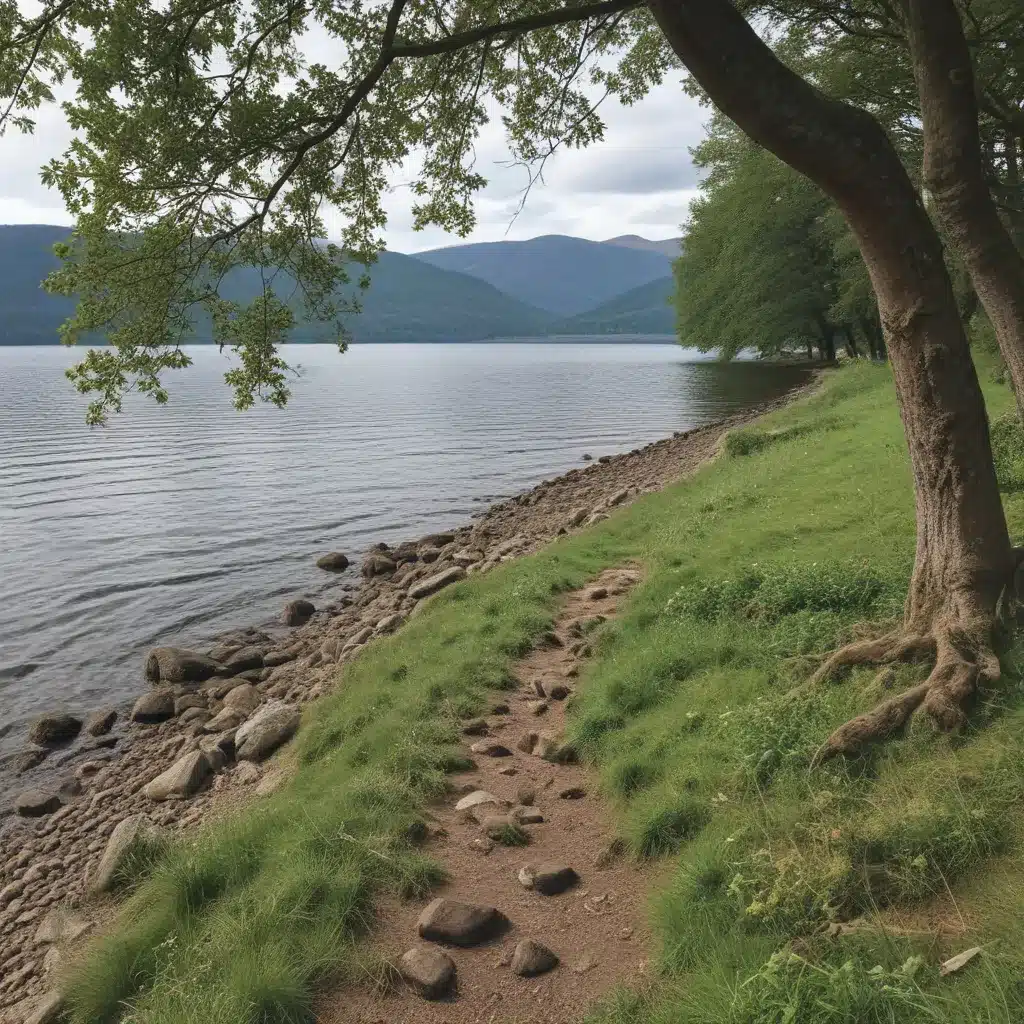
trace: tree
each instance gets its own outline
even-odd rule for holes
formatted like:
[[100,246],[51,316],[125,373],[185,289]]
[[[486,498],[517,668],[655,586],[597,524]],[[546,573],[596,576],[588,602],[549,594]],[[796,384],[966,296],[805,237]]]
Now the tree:
[[[285,264],[316,304],[325,301],[341,272],[338,251],[316,247],[321,201],[335,202],[350,218],[343,245],[356,253],[374,249],[383,218],[379,199],[388,168],[419,146],[427,153],[416,187],[419,220],[463,230],[472,224],[471,199],[482,180],[472,167],[472,139],[486,115],[485,93],[501,104],[514,151],[534,163],[561,144],[583,145],[600,136],[601,122],[578,77],[589,65],[592,80],[632,102],[679,60],[722,112],[753,140],[814,182],[836,202],[858,242],[877,298],[914,476],[918,544],[903,625],[897,634],[838,652],[829,667],[926,651],[936,656],[929,679],[835,733],[821,756],[850,751],[901,726],[922,705],[941,728],[957,728],[978,686],[1000,675],[991,640],[998,602],[1016,567],[997,488],[984,405],[938,236],[896,151],[874,115],[827,96],[783,63],[729,0],[516,0],[345,2],[338,0],[174,0],[168,2],[49,0],[41,17],[25,23],[12,0],[0,8],[7,43],[0,77],[5,92],[31,104],[43,96],[46,75],[65,71],[81,84],[69,115],[80,134],[70,153],[46,172],[78,217],[77,237],[55,286],[80,293],[79,314],[68,335],[87,325],[113,326],[113,351],[90,355],[77,378],[80,387],[99,390],[101,407],[114,407],[131,376],[159,395],[159,371],[182,362],[172,345],[180,319],[195,302],[208,304],[222,338],[239,343],[244,368],[233,381],[243,403],[262,387],[283,401],[283,374],[274,343],[288,326],[288,309],[271,292],[245,312],[218,302],[212,277],[241,262],[269,268]],[[336,37],[340,66],[303,65],[297,35],[316,21]]]
[[693,204],[682,253],[675,265],[677,314],[681,341],[704,351],[716,350],[725,358],[732,358],[743,349],[754,348],[763,356],[795,348],[819,349],[823,358],[834,358],[834,339],[838,329],[829,316],[838,281],[830,240],[823,234],[822,221],[830,206],[822,192],[770,154],[723,124],[716,124],[709,140],[695,151],[696,163],[710,169],[701,198]]

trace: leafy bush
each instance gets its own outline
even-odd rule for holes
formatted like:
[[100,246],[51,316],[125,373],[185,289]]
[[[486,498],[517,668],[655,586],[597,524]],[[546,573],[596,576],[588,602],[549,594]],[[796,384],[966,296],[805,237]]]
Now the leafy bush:
[[993,421],[990,428],[991,442],[999,486],[1003,493],[1014,493],[1024,490],[1024,428],[1016,415],[1012,413],[1003,416]]

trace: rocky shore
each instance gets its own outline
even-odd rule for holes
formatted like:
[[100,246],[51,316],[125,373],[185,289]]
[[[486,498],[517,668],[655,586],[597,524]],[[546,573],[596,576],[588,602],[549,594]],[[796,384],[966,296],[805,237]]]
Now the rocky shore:
[[[0,814],[0,1022],[42,1024],[56,1018],[60,1000],[52,991],[52,973],[68,950],[111,914],[109,892],[116,884],[120,863],[136,844],[157,829],[173,835],[213,813],[223,795],[235,800],[270,790],[281,777],[265,763],[298,729],[302,706],[336,684],[338,668],[374,639],[395,632],[427,597],[455,582],[541,548],[556,537],[605,519],[613,509],[667,485],[712,456],[723,433],[795,397],[794,393],[719,423],[685,432],[619,456],[602,457],[492,507],[468,525],[390,547],[380,543],[355,566],[340,552],[318,560],[323,571],[338,573],[338,598],[319,610],[307,601],[292,601],[283,611],[279,628],[242,629],[219,636],[205,653],[160,647],[151,652],[144,668],[150,685],[130,710],[103,708],[81,719],[64,713],[43,716],[31,727],[31,746],[19,756],[20,784]],[[816,387],[816,376],[795,393]]]

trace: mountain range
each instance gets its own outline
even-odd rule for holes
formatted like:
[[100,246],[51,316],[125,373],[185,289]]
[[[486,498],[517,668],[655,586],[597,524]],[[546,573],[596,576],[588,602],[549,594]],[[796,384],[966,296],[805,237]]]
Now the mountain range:
[[[678,239],[654,241],[628,235],[600,242],[551,234],[530,240],[460,245],[409,255],[387,251],[370,270],[371,284],[362,299],[363,310],[347,322],[355,343],[465,341],[501,338],[674,333],[674,313],[669,303],[674,287],[670,266],[680,244]],[[44,292],[39,284],[58,264],[51,247],[68,236],[68,228],[49,225],[0,225],[0,345],[56,344],[58,326],[73,312],[74,300]],[[253,270],[239,270],[225,281],[225,294],[242,302],[258,293],[259,280]],[[302,323],[293,331],[292,342],[328,341],[330,333],[326,325]],[[210,341],[209,329],[199,324],[194,341]]]

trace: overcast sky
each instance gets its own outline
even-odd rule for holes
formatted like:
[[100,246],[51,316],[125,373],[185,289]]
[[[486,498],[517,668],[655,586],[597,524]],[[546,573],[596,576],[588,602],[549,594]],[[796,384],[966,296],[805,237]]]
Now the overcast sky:
[[[683,93],[677,73],[632,109],[609,101],[601,110],[607,125],[605,141],[583,151],[561,151],[548,162],[544,183],[535,185],[522,212],[513,220],[527,176],[522,168],[508,167],[500,122],[487,125],[477,144],[477,168],[490,182],[477,201],[478,225],[469,242],[528,238],[555,232],[600,240],[629,232],[651,238],[677,237],[698,183],[688,149],[700,140],[709,112]],[[0,140],[0,223],[71,223],[58,192],[48,190],[40,183],[39,168],[44,161],[63,152],[71,136],[60,110],[51,106],[36,112],[37,128],[33,137],[10,132]],[[409,191],[397,177],[389,203],[388,248],[411,252],[462,241],[435,229],[413,232]],[[336,235],[337,223],[327,216],[329,234]]]

